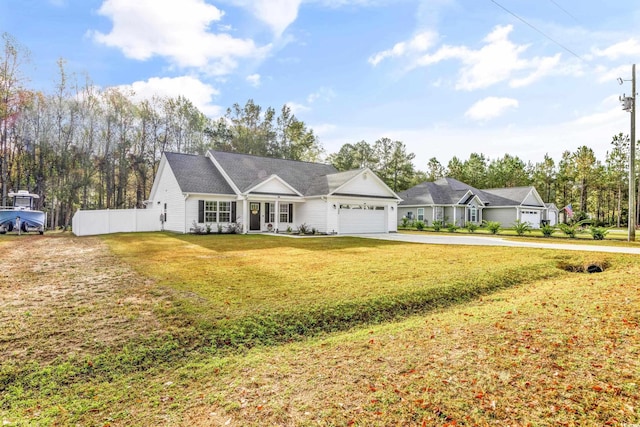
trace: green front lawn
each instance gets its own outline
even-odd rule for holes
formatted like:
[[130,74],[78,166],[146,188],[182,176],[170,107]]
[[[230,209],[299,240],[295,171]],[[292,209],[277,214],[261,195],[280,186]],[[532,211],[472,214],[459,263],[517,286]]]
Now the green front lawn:
[[[411,314],[419,313],[437,306],[467,300],[480,294],[527,281],[559,275],[557,254],[541,253],[531,256],[510,248],[494,248],[489,259],[481,248],[434,247],[344,237],[301,239],[261,235],[237,236],[209,236],[162,234],[123,234],[103,238],[115,254],[145,276],[152,278],[160,289],[170,289],[182,317],[186,316],[197,324],[198,330],[216,348],[239,345],[246,346],[292,340],[322,332],[342,330],[358,324],[386,321]],[[564,255],[575,260],[576,255]]]
[[[638,418],[637,385],[630,376],[638,369],[640,291],[634,278],[640,274],[640,265],[634,256],[511,248],[422,245],[340,237],[298,239],[263,235],[178,235],[167,233],[116,234],[99,238],[33,237],[29,241],[33,263],[0,280],[4,298],[0,312],[5,327],[0,333],[0,417],[6,425],[362,425],[444,425],[450,423],[481,425],[493,422],[512,425],[564,423],[571,425],[602,424],[612,418],[629,424]],[[20,259],[23,240],[4,241],[5,259]],[[593,275],[567,272],[594,263],[607,267],[604,273]]]

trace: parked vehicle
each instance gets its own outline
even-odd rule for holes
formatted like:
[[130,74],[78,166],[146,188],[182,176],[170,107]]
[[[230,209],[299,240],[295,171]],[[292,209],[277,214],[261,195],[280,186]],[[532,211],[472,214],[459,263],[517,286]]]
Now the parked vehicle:
[[20,190],[16,192],[11,192],[7,195],[13,199],[13,205],[0,207],[0,234],[4,234],[11,231],[26,232],[38,232],[43,235],[46,221],[46,213],[41,211],[34,210],[34,200],[39,198],[39,195],[30,193],[25,190]]

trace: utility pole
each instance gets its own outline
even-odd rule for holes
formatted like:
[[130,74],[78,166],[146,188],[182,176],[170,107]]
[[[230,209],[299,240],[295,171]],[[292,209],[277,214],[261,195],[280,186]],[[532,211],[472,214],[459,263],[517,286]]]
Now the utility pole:
[[636,211],[636,200],[635,182],[636,178],[635,167],[635,146],[636,142],[635,131],[636,107],[636,64],[632,64],[632,99],[630,133],[629,173],[629,212],[628,241],[635,241]]
[[[628,241],[635,241],[636,213],[636,193],[635,152],[636,137],[635,136],[636,101],[636,64],[632,64],[632,95],[628,97],[624,95],[619,98],[623,105],[623,110],[627,111],[631,113],[630,137],[629,166],[629,193],[628,197],[629,201],[628,218]],[[624,81],[629,81],[618,77],[618,82],[622,85]]]

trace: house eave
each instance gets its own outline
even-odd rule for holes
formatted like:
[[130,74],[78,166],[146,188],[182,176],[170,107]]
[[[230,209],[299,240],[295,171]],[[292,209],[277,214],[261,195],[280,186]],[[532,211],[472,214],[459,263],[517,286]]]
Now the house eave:
[[354,194],[344,193],[332,193],[328,196],[332,197],[351,198],[357,197],[358,198],[366,198],[383,200],[387,200],[396,202],[398,201],[402,201],[402,199],[394,197],[375,195]]
[[185,199],[189,197],[222,197],[234,199],[238,199],[238,195],[234,194],[216,193],[192,192],[182,192],[182,193],[185,198]]

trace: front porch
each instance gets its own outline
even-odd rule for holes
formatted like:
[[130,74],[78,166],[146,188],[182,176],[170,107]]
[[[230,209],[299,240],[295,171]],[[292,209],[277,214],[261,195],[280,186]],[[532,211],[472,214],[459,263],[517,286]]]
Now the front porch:
[[288,196],[270,196],[265,195],[260,197],[248,197],[242,200],[242,222],[247,225],[246,232],[251,233],[256,233],[292,231],[297,228],[294,224],[294,219],[296,215],[297,206],[305,201],[300,198]]

